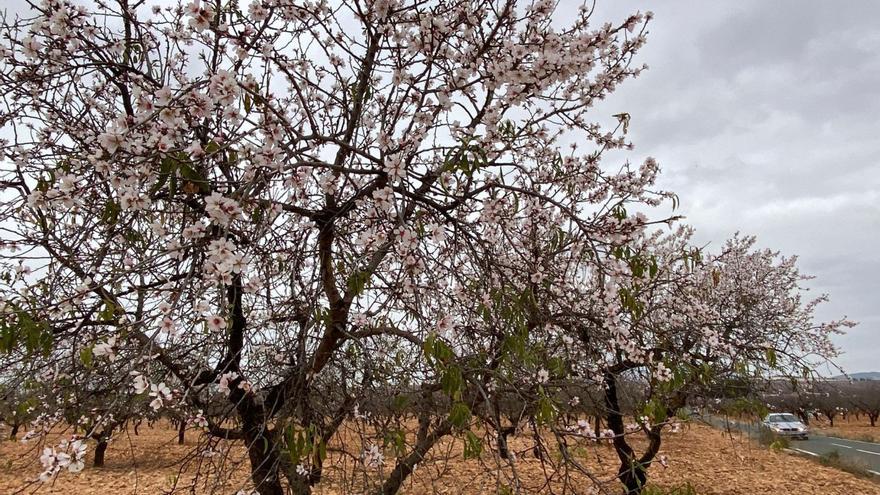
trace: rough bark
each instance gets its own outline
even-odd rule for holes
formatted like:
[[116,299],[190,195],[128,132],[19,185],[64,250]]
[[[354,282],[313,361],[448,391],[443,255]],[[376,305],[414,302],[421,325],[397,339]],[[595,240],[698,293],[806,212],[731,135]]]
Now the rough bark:
[[264,429],[262,424],[251,420],[246,422],[245,437],[248,449],[248,455],[251,466],[251,478],[256,491],[261,495],[285,495],[280,481],[278,470],[279,462],[275,442],[269,432]]
[[100,439],[97,444],[94,452],[94,456],[93,467],[98,468],[103,467],[105,463],[105,453],[108,446],[108,443],[106,439]]

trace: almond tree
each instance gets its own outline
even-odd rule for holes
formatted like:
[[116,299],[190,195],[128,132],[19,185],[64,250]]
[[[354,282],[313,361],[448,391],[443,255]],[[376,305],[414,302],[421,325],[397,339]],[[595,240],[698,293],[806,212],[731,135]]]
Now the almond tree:
[[[614,206],[607,220],[630,227],[602,243],[559,228],[551,218],[532,214],[527,221],[520,219],[520,235],[490,246],[486,258],[490,268],[475,280],[472,287],[486,286],[480,308],[462,312],[482,315],[483,322],[472,320],[463,335],[473,336],[475,327],[485,333],[473,345],[495,342],[488,354],[499,366],[487,380],[497,380],[500,385],[485,384],[490,397],[494,390],[518,391],[524,402],[532,404],[533,418],[552,427],[566,463],[557,470],[572,470],[596,478],[570,451],[567,443],[597,434],[587,426],[559,424],[559,392],[575,382],[602,391],[608,435],[620,460],[618,478],[628,493],[640,493],[661,445],[663,429],[673,423],[682,408],[712,393],[720,379],[734,378],[755,388],[771,377],[801,375],[836,355],[830,336],[853,324],[846,320],[818,323],[813,321],[814,308],[827,298],[803,299],[802,276],[796,268],[796,258],[787,258],[774,251],[755,249],[754,238],[733,237],[717,254],[691,246],[691,229],[682,227],[667,233],[649,230],[644,215],[628,215],[623,202]],[[622,387],[640,386],[643,390],[633,418],[628,420]],[[636,452],[628,437],[642,433],[648,442],[644,452]],[[486,422],[500,429],[497,417]],[[541,233],[545,226],[554,231]]]
[[880,381],[874,380],[859,380],[846,385],[842,387],[847,395],[849,395],[849,405],[857,411],[860,411],[867,415],[871,426],[876,426],[878,418],[880,418]]
[[810,391],[811,399],[811,403],[816,412],[820,413],[829,421],[829,425],[833,428],[835,418],[840,414],[846,417],[845,411],[849,401],[846,400],[845,393],[845,389],[838,384],[830,381],[821,381],[813,385]]
[[[659,450],[663,428],[674,415],[696,398],[705,397],[719,380],[734,377],[757,388],[770,377],[809,375],[816,365],[837,356],[829,337],[852,324],[847,319],[817,324],[813,319],[814,309],[826,296],[803,301],[801,284],[806,278],[797,271],[796,258],[787,258],[774,251],[754,249],[755,239],[735,237],[726,243],[718,254],[688,247],[689,231],[684,230],[665,239],[654,236],[612,254],[626,265],[621,267],[625,277],[613,287],[620,299],[619,327],[616,345],[605,353],[604,379],[608,422],[615,434],[614,445],[621,461],[620,478],[629,493],[640,493],[647,476],[646,472]],[[646,386],[642,416],[636,420],[648,441],[647,449],[638,456],[627,441],[623,420],[615,399],[616,380],[633,372],[641,376]]]
[[[198,414],[216,394],[227,398],[236,428],[210,427],[211,434],[246,442],[254,486],[260,494],[305,493],[321,480],[327,444],[353,410],[358,394],[387,379],[421,381],[427,392],[445,387],[457,401],[452,414],[423,420],[416,441],[406,440],[392,467],[371,480],[379,491],[393,494],[435,443],[461,425],[478,399],[463,401],[446,372],[435,374],[443,350],[435,345],[426,362],[421,352],[433,331],[447,327],[437,301],[469,297],[455,276],[475,265],[475,245],[505,238],[512,227],[498,222],[495,212],[504,204],[523,215],[542,210],[589,241],[604,242],[632,231],[604,206],[624,197],[639,202],[656,165],[648,160],[640,174],[625,168],[611,174],[598,165],[602,151],[629,146],[619,128],[608,130],[586,119],[590,106],[643,69],[631,61],[645,40],[646,15],[633,15],[619,24],[591,25],[591,8],[565,13],[569,26],[558,28],[552,2],[477,1],[305,3],[257,0],[246,6],[218,0],[151,8],[136,0],[101,1],[88,8],[65,0],[41,0],[19,16],[5,13],[0,75],[2,150],[3,316],[4,381],[26,373],[41,377],[48,387],[77,384],[57,380],[98,354],[93,363],[159,411],[173,406]],[[370,469],[383,464],[375,446],[361,445],[349,453]],[[570,137],[589,150],[561,153],[559,141]],[[128,358],[110,366],[113,348]],[[57,474],[58,456],[46,459]]]

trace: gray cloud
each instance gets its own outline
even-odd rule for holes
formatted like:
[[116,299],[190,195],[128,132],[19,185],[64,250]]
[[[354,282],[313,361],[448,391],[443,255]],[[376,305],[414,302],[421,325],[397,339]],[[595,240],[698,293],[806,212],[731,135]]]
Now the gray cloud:
[[860,326],[835,339],[845,353],[839,361],[848,371],[878,370],[880,311],[876,282],[880,277],[880,118],[880,26],[876,22],[880,9],[878,2],[762,1],[726,2],[660,1],[605,1],[597,15],[601,19],[619,19],[636,10],[653,10],[656,16],[640,60],[652,67],[640,78],[622,85],[618,92],[597,108],[597,118],[626,110],[632,114],[631,137],[636,146],[635,157],[656,156],[663,168],[661,186],[679,193],[687,220],[698,229],[698,241],[717,245],[736,231],[758,235],[759,245],[799,255],[803,272],[817,276],[806,284],[816,295],[828,291],[832,299],[817,312],[822,320],[847,316],[860,322]]

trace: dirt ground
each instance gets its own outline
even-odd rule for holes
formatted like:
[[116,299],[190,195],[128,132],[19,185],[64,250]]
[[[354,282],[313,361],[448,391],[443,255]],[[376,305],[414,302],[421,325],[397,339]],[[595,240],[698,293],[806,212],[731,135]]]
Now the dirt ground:
[[810,425],[816,432],[825,435],[856,440],[872,442],[876,442],[880,441],[880,421],[877,426],[872,427],[867,416],[863,415],[858,418],[853,415],[850,415],[845,419],[839,416],[835,418],[833,428],[827,420],[811,420]]
[[[0,493],[37,493],[75,495],[155,494],[171,492],[204,494],[213,493],[232,495],[247,485],[248,466],[242,445],[218,443],[212,446],[213,456],[204,455],[205,439],[195,431],[189,431],[186,445],[177,445],[175,431],[166,425],[151,429],[144,426],[137,437],[131,432],[120,434],[107,451],[106,467],[99,469],[88,467],[78,475],[64,471],[53,483],[27,483],[40,472],[39,445],[8,441],[0,441]],[[747,441],[698,424],[690,424],[680,433],[666,435],[660,454],[668,458],[667,469],[656,463],[649,469],[650,483],[659,488],[670,489],[690,484],[700,495],[778,495],[782,494],[825,495],[880,495],[880,485],[799,457],[770,451]],[[456,439],[439,446],[437,455],[424,461],[406,483],[403,494],[498,494],[499,481],[493,455],[485,451],[479,460],[462,460],[462,440]],[[553,459],[540,460],[524,452],[528,439],[517,437],[510,444],[521,452],[516,465],[525,493],[552,493],[589,493],[587,480],[571,472],[569,477],[552,470]],[[335,452],[331,443],[324,481],[316,490],[317,494],[354,494],[353,486],[363,486],[364,480],[377,479],[377,473],[354,469],[355,459]],[[618,488],[612,483],[617,460],[613,450],[606,445],[585,444],[572,446],[571,453],[600,479],[609,481],[609,487]],[[391,468],[392,454],[387,452],[385,472]],[[342,472],[355,473],[357,479],[344,479]],[[547,486],[545,473],[553,480]]]

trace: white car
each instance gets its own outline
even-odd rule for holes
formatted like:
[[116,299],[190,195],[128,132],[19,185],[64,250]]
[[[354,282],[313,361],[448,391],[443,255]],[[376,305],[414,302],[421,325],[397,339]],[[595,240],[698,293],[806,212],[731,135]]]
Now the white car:
[[790,413],[774,413],[766,416],[762,423],[766,427],[772,431],[776,435],[788,437],[794,437],[806,440],[808,439],[809,431],[808,427],[794,415]]

